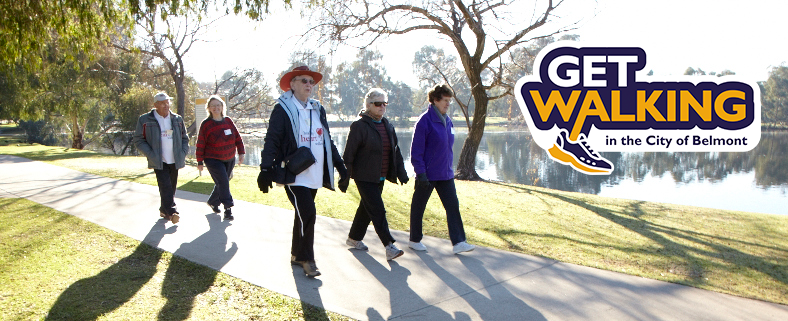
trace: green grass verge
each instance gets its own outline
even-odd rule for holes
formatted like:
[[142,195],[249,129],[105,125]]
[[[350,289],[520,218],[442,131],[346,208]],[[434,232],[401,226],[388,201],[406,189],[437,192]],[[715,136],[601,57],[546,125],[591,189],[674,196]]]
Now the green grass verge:
[[[783,304],[788,304],[788,216],[762,214],[618,199],[514,184],[457,181],[457,189],[467,236],[471,243],[505,250],[546,257],[562,261]],[[54,147],[35,146],[21,147],[0,147],[0,154],[12,154],[104,176],[155,185],[155,178],[143,157],[120,157]],[[281,187],[267,194],[261,193],[256,186],[257,167],[238,166],[231,184],[234,198],[284,208],[292,208]],[[352,183],[347,194],[320,189],[315,201],[320,215],[351,221],[360,198]],[[389,223],[392,229],[408,230],[412,184],[401,186],[388,183],[385,187],[384,195]],[[448,239],[444,211],[436,195],[428,203],[424,219],[424,234]],[[194,165],[180,171],[180,189],[208,194],[213,184],[207,174],[199,177]]]
[[[105,228],[24,199],[0,199],[0,274],[0,319],[5,320],[227,320],[348,320],[348,318],[279,294],[186,260]],[[162,220],[160,228],[165,230]]]

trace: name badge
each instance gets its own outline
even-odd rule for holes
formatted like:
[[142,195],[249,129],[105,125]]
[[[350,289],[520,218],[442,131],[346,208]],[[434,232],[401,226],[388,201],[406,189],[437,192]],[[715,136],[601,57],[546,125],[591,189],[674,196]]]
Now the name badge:
[[231,129],[225,129],[224,131],[225,135],[232,135],[232,133]]
[[455,128],[452,127],[451,130],[451,134],[454,135],[456,134]]

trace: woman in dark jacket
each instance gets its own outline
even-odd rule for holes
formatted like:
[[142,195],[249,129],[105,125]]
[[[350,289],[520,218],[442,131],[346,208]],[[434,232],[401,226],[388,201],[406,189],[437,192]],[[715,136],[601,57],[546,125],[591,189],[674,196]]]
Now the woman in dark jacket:
[[[283,76],[280,81],[280,87],[284,92],[278,99],[271,114],[261,157],[261,172],[258,178],[258,187],[266,194],[274,181],[284,186],[289,199],[295,210],[291,255],[291,264],[302,266],[307,276],[314,277],[321,274],[316,265],[313,246],[316,211],[314,199],[319,188],[324,187],[334,191],[334,167],[340,173],[340,182],[348,180],[346,169],[335,145],[331,139],[325,109],[318,101],[309,98],[316,83],[323,79],[321,74],[310,70],[305,65],[294,69]],[[314,159],[314,163],[299,172],[293,172],[287,165],[288,157],[294,155],[299,147],[308,148]]]
[[[378,236],[385,247],[387,260],[392,260],[405,253],[394,245],[395,241],[390,233],[386,217],[386,212],[382,198],[382,191],[386,179],[396,184],[398,179],[403,184],[407,183],[408,178],[394,128],[384,116],[387,105],[387,93],[380,88],[373,88],[366,95],[364,108],[360,114],[360,118],[351,124],[343,157],[351,178],[355,181],[361,199],[346,243],[353,248],[361,250],[368,250],[367,246],[362,242],[368,225],[371,221]],[[347,189],[346,182],[340,182],[340,189]]]

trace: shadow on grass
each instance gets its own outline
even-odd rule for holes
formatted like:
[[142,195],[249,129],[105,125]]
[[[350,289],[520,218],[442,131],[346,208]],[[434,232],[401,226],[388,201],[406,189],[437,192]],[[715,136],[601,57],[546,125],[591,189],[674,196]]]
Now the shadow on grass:
[[[162,286],[162,294],[167,300],[158,315],[158,320],[184,320],[188,318],[193,307],[196,296],[207,291],[213,284],[220,269],[235,255],[238,249],[234,241],[228,250],[226,249],[228,240],[225,230],[232,224],[228,221],[223,221],[219,215],[212,213],[205,216],[210,226],[209,230],[192,241],[183,244],[174,252],[165,275]],[[208,262],[208,268],[190,261]]]
[[165,229],[165,220],[161,219],[156,222],[145,237],[132,254],[126,257],[94,276],[80,280],[69,286],[58,298],[47,314],[46,320],[94,320],[105,314],[113,311],[127,302],[155,275],[163,251],[155,248],[166,234],[175,233],[176,225]]
[[38,151],[32,151],[15,154],[15,156],[27,158],[39,161],[52,161],[68,159],[83,158],[99,158],[105,156],[95,152],[84,150],[80,150],[61,147],[51,149]]
[[[726,245],[734,242],[753,247],[759,247],[776,251],[783,252],[783,256],[788,255],[786,249],[732,239],[722,235],[701,234],[695,231],[657,224],[641,218],[646,213],[641,207],[647,202],[634,202],[626,208],[616,211],[590,204],[580,199],[547,190],[543,191],[530,190],[520,187],[497,183],[499,185],[518,190],[523,190],[531,194],[543,194],[590,211],[628,230],[636,233],[662,246],[645,248],[640,250],[628,248],[624,251],[635,252],[650,255],[668,256],[676,260],[679,265],[683,260],[683,266],[675,266],[686,278],[677,282],[688,285],[697,286],[706,284],[707,266],[713,264],[712,259],[721,260],[727,262],[728,266],[718,266],[714,268],[729,270],[730,274],[743,270],[753,270],[768,276],[784,285],[788,283],[788,261],[782,260],[776,264],[758,256],[743,252],[736,248]],[[676,240],[684,240],[694,245],[681,244]]]
[[[292,266],[292,272],[301,304],[303,315],[303,319],[306,321],[323,321],[330,320],[322,304],[322,300],[319,289],[323,284],[321,280],[317,278],[310,278],[305,276],[302,267],[298,266]],[[315,303],[314,305],[306,302],[311,302]]]
[[209,194],[210,195],[214,187],[214,182],[200,182],[194,181],[198,178],[194,178],[189,181],[177,187],[180,190],[182,190],[202,194],[206,194],[205,200],[207,200]]

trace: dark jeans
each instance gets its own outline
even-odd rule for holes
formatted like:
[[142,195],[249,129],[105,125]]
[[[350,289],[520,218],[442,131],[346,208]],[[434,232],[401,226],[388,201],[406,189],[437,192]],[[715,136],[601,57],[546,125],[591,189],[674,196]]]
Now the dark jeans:
[[160,212],[168,214],[178,213],[174,201],[174,196],[177,186],[178,174],[178,170],[175,166],[175,164],[171,164],[163,163],[163,169],[160,170],[154,169],[158,185],[161,200],[160,207]]
[[285,188],[288,198],[295,209],[295,214],[291,250],[291,255],[295,256],[297,261],[314,261],[314,251],[313,247],[314,241],[314,229],[316,218],[316,209],[314,199],[318,190],[300,186],[295,186],[287,185]]
[[204,163],[215,184],[207,202],[213,206],[217,206],[223,203],[225,210],[235,205],[234,204],[229,185],[229,177],[233,170],[235,163],[235,159],[224,161],[216,159],[205,158]]
[[382,193],[384,181],[377,183],[354,180],[356,185],[361,199],[349,233],[349,238],[358,241],[363,240],[368,226],[371,221],[381,242],[385,246],[395,241],[390,232],[386,217],[386,212],[382,198]]
[[423,237],[422,230],[422,222],[425,209],[432,192],[435,188],[446,212],[448,229],[450,239],[453,245],[466,241],[465,233],[459,209],[459,205],[454,182],[454,178],[449,180],[430,181],[433,187],[421,188],[416,184],[412,200],[410,216],[410,241],[415,242],[420,242]]

